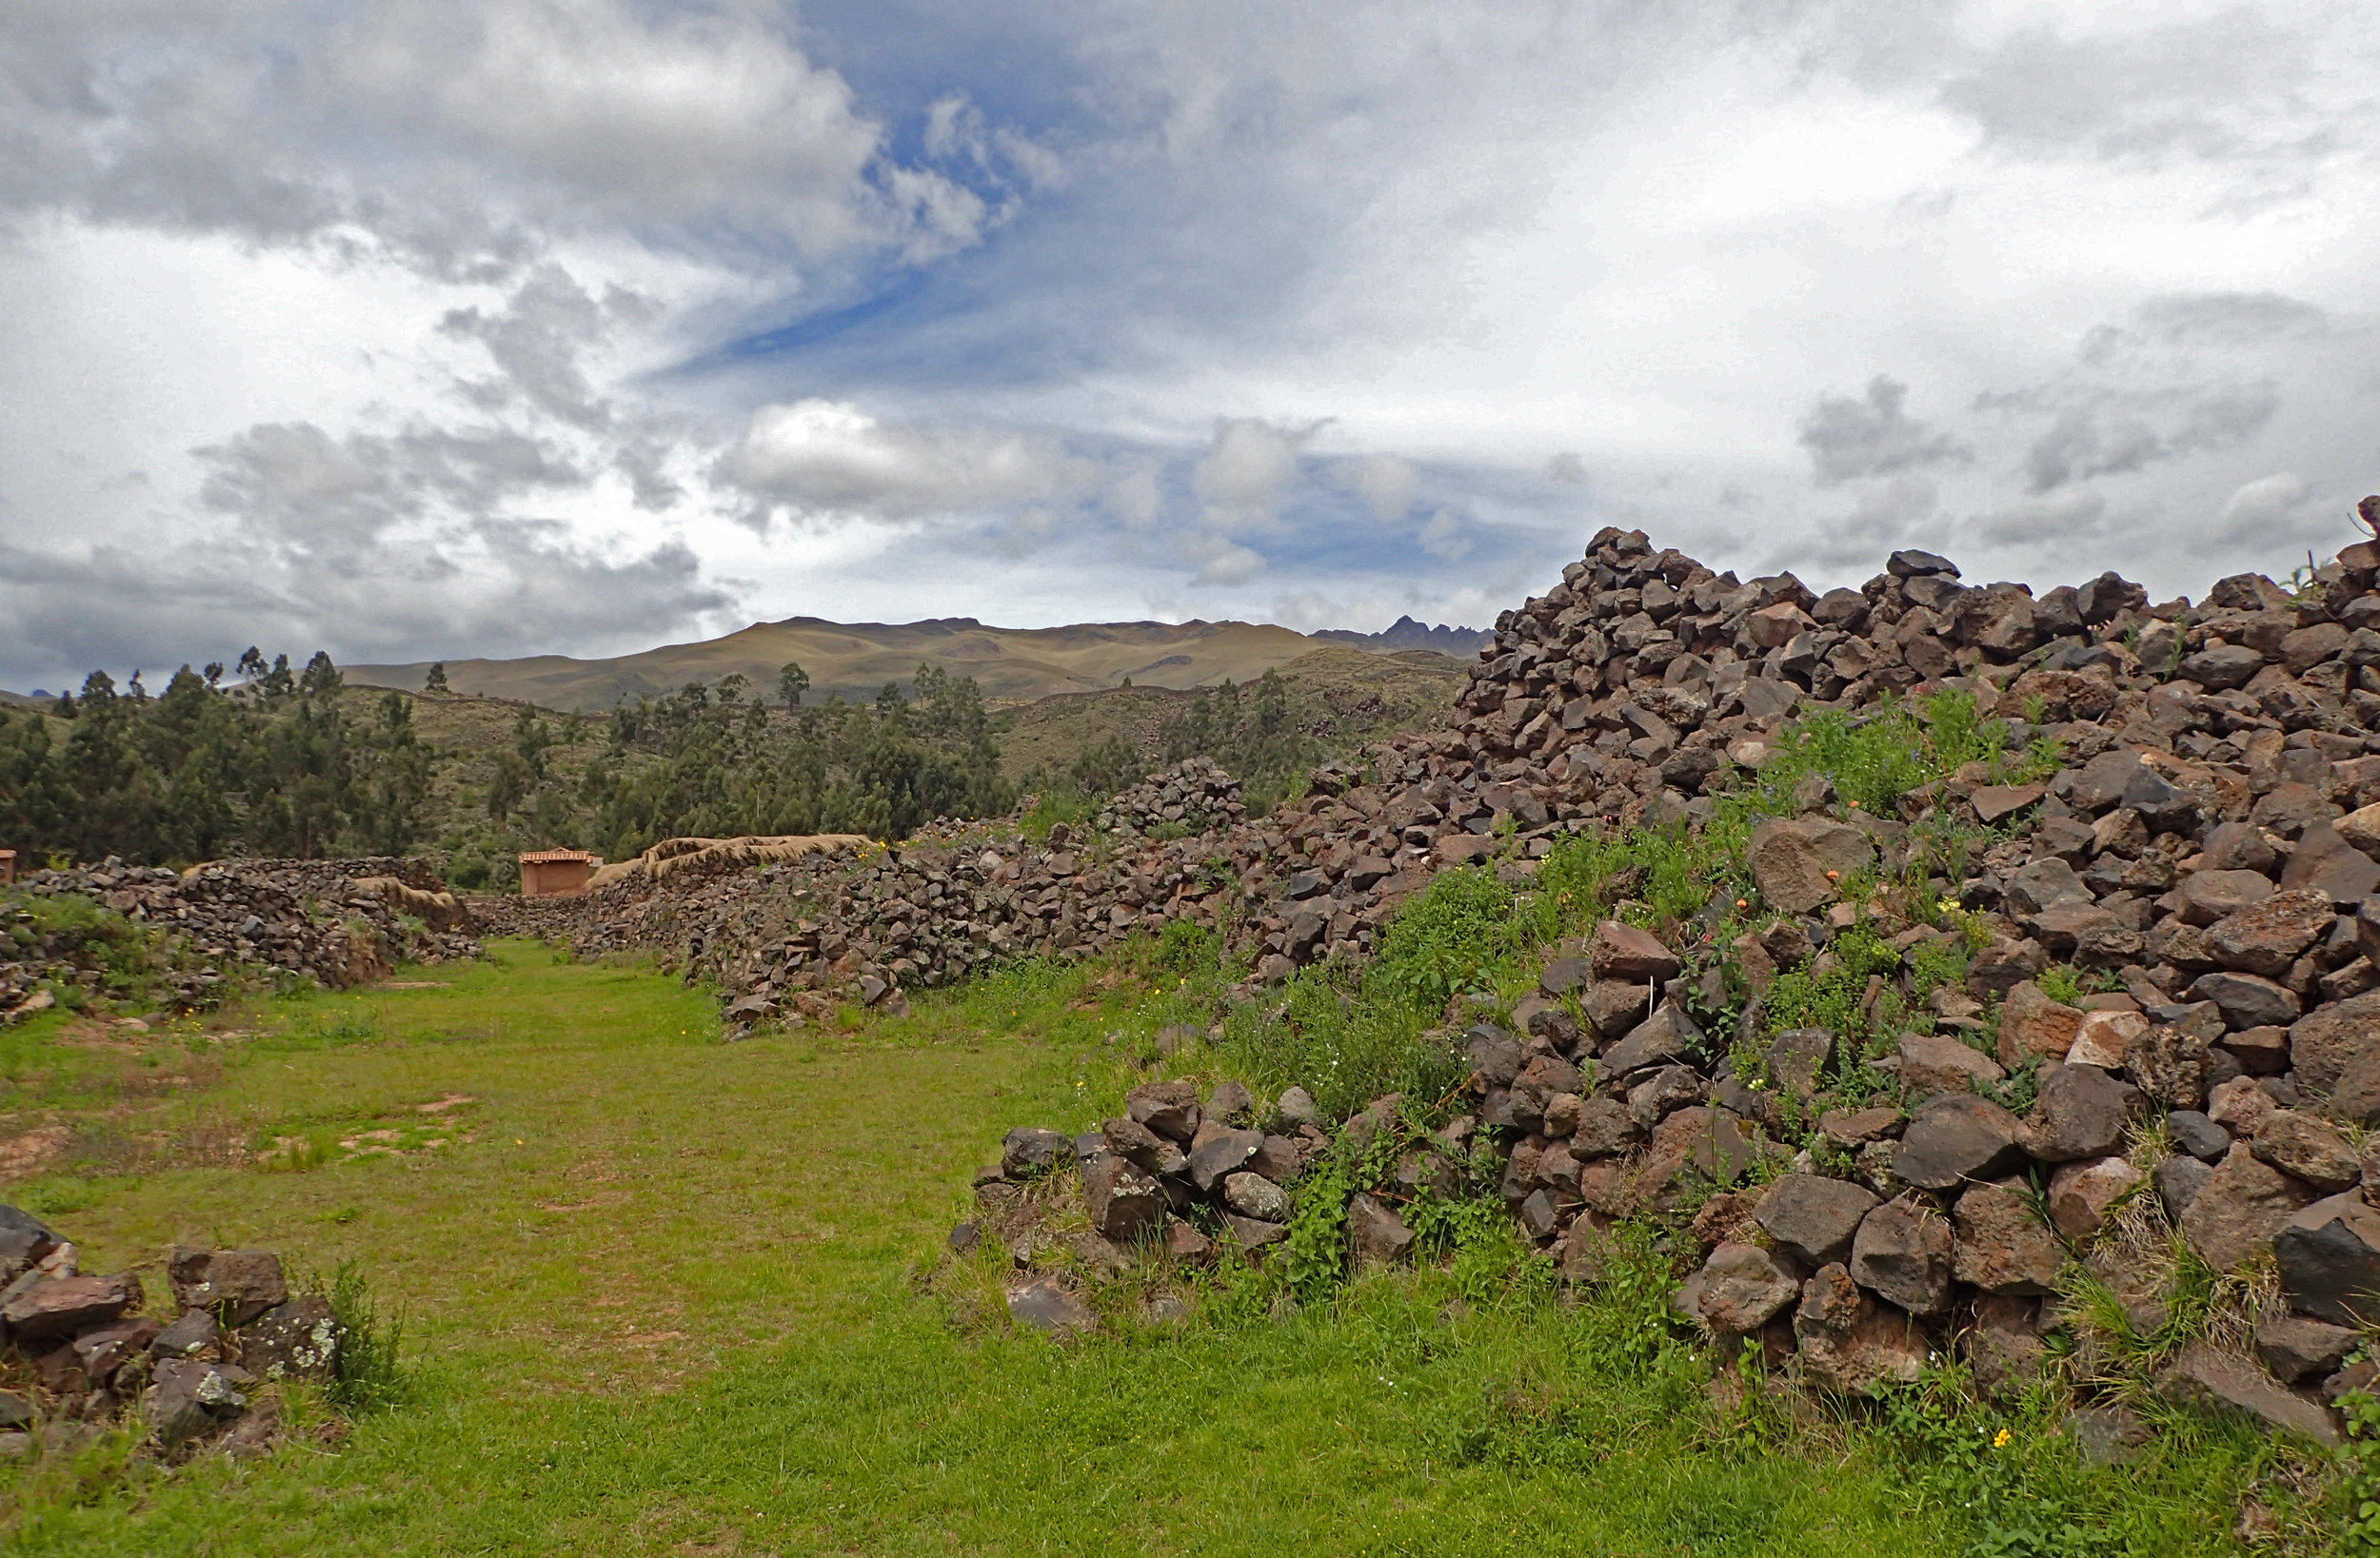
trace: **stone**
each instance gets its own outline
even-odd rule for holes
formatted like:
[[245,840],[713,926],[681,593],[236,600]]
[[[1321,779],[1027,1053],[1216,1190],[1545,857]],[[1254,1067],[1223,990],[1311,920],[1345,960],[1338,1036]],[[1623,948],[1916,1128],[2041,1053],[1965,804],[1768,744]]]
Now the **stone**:
[[2258,651],[2245,645],[2216,644],[2187,656],[2180,663],[2175,674],[2182,679],[2196,683],[2211,693],[2244,687],[2264,667],[2264,656]]
[[1024,1180],[1044,1175],[1063,1162],[1071,1161],[1075,1155],[1072,1138],[1056,1132],[1042,1129],[1020,1128],[1008,1132],[1003,1140],[1001,1167],[1003,1176],[1013,1180]]
[[2380,1212],[2350,1192],[2317,1200],[2292,1211],[2282,1222],[2271,1240],[2283,1290],[2295,1309],[2331,1324],[2361,1328],[2380,1321]]
[[2330,895],[2316,888],[2280,892],[2225,917],[2208,929],[2207,943],[2225,968],[2272,977],[2281,976],[2306,949],[2329,935],[2336,916]]
[[2271,897],[2275,889],[2270,879],[2258,871],[2242,869],[2202,869],[2184,878],[2176,890],[2180,902],[2178,912],[2186,923],[2206,927]]
[[1616,1076],[1686,1056],[1705,1036],[1678,1003],[1665,999],[1649,1017],[1600,1056],[1604,1074]]
[[2310,824],[2300,837],[2280,879],[2283,889],[2319,890],[2340,903],[2357,903],[2372,896],[2380,884],[2380,863],[2347,842],[2328,820]]
[[2078,1024],[2065,1057],[2070,1063],[2087,1065],[2110,1072],[2122,1070],[2134,1042],[2149,1031],[2150,1023],[2146,1016],[2136,1011],[2087,1011]]
[[2259,1360],[2282,1384],[2293,1386],[2336,1372],[2361,1339],[2355,1329],[2300,1315],[2270,1315],[2259,1321],[2254,1332],[2254,1346]]
[[1154,1233],[1163,1224],[1170,1202],[1159,1182],[1127,1158],[1103,1151],[1081,1164],[1081,1182],[1085,1213],[1093,1228],[1105,1238],[1121,1244],[1134,1242]]
[[2269,979],[2244,973],[2219,972],[2203,976],[2192,984],[2191,992],[2194,999],[2212,1001],[2220,1010],[2228,1026],[2235,1030],[2293,1023],[2298,1019],[2303,1004],[2293,992]]
[[1624,981],[1597,981],[1584,989],[1578,996],[1580,1014],[1598,1038],[1609,1038],[1624,1034],[1645,1019],[1653,1001],[1648,985]]
[[2168,1132],[2176,1148],[2207,1163],[2217,1162],[2227,1154],[2231,1144],[2231,1134],[2203,1113],[2195,1111],[2173,1111],[2167,1115]]
[[2332,825],[2334,830],[2347,843],[2368,855],[2380,858],[2380,802],[2359,808],[2337,819]]
[[1286,1225],[1249,1218],[1227,1212],[1222,1218],[1225,1231],[1243,1249],[1253,1251],[1285,1240],[1287,1236]]
[[1874,862],[1873,845],[1861,831],[1819,818],[1770,818],[1755,827],[1748,850],[1748,863],[1756,886],[1768,906],[1787,914],[1807,914],[1835,898],[1842,877]]
[[2177,1221],[2214,1173],[2212,1168],[2196,1158],[2176,1154],[2158,1163],[2151,1177],[2170,1221]]
[[49,1255],[61,1242],[53,1231],[33,1215],[12,1205],[0,1205],[0,1286],[4,1286]]
[[1359,1192],[1350,1198],[1347,1210],[1347,1223],[1351,1244],[1359,1264],[1391,1264],[1409,1257],[1416,1234],[1393,1210],[1368,1193]]
[[70,1335],[88,1328],[112,1321],[140,1303],[139,1283],[129,1276],[41,1276],[11,1291],[11,1295],[0,1309],[0,1321],[4,1321],[9,1332],[21,1341]]
[[2220,1272],[2230,1271],[2271,1249],[2274,1236],[2294,1213],[2317,1198],[2311,1188],[2257,1160],[2245,1143],[2235,1144],[2182,1213],[2180,1222],[2185,1239],[2201,1259]]
[[1643,1140],[1645,1133],[1623,1102],[1606,1096],[1581,1098],[1577,1113],[1577,1121],[1571,1137],[1571,1152],[1581,1158],[1617,1155],[1630,1152]]
[[1464,1050],[1474,1083],[1482,1089],[1509,1088],[1516,1079],[1526,1058],[1520,1040],[1493,1024],[1479,1023],[1467,1030],[1464,1038]]
[[1676,976],[1682,966],[1679,958],[1649,932],[1608,918],[1597,925],[1588,947],[1588,960],[1597,978],[1641,984],[1647,981],[1663,982]]
[[1254,1122],[1256,1101],[1252,1093],[1245,1085],[1236,1080],[1226,1080],[1216,1087],[1203,1109],[1205,1116],[1232,1126],[1247,1126]]
[[2326,1106],[2329,1113],[2339,1119],[2365,1126],[2380,1124],[2380,1050],[2365,1052],[2350,1061],[2335,1085]]
[[1635,1174],[1636,1198],[1651,1212],[1676,1213],[1700,1201],[1712,1184],[1730,1185],[1749,1172],[1756,1154],[1741,1118],[1723,1109],[1695,1106],[1674,1112],[1654,1132]]
[[2021,1179],[2010,1178],[1969,1186],[1953,1208],[1954,1251],[1953,1275],[1995,1295],[2038,1295],[2053,1292],[2064,1252],[2036,1212]]
[[1971,1180],[1996,1178],[2021,1166],[2025,1157],[2022,1122],[2003,1107],[1971,1095],[1948,1094],[1926,1102],[1909,1121],[1894,1162],[1894,1172],[1909,1184],[1930,1190],[1950,1190]]
[[1937,1213],[1903,1199],[1878,1205],[1862,1222],[1854,1239],[1849,1270],[1856,1284],[1901,1309],[1918,1316],[1938,1313],[1949,1306],[1953,1274],[1954,1235],[1950,1223]]
[[1267,1134],[1259,1150],[1248,1161],[1246,1168],[1284,1187],[1293,1183],[1302,1174],[1304,1159],[1295,1137]]
[[2206,1082],[2211,1071],[2211,1049],[2206,1039],[2189,1026],[2169,1023],[2149,1028],[2128,1048],[2123,1067],[2143,1093],[2170,1110],[2194,1108],[2204,1101]]
[[1223,1205],[1242,1216],[1269,1222],[1286,1222],[1289,1211],[1288,1197],[1279,1186],[1257,1173],[1243,1171],[1224,1175],[1221,1181]]
[[1011,1288],[1006,1294],[1007,1309],[1014,1321],[1062,1340],[1098,1331],[1098,1317],[1082,1300],[1046,1277]]
[[1201,1116],[1195,1084],[1185,1081],[1164,1081],[1142,1084],[1129,1091],[1126,1100],[1128,1116],[1152,1131],[1186,1146],[1196,1134]]
[[1773,1182],[1755,1212],[1755,1221],[1777,1247],[1811,1268],[1848,1261],[1858,1227],[1880,1201],[1863,1186],[1849,1181],[1806,1173],[1787,1173]]
[[2116,1205],[2145,1184],[2146,1176],[2124,1157],[2112,1154],[2090,1160],[2067,1162],[2054,1171],[2050,1180],[2048,1199],[2053,1223],[2066,1238],[2078,1245],[2087,1244],[2104,1225]]
[[205,1311],[188,1311],[157,1335],[150,1345],[152,1353],[161,1357],[198,1357],[217,1345],[220,1329],[214,1315]]
[[1315,1101],[1303,1087],[1292,1086],[1282,1093],[1276,1104],[1276,1118],[1282,1129],[1293,1132],[1299,1127],[1319,1123],[1319,1115]]
[[1224,1176],[1243,1167],[1262,1147],[1265,1139],[1261,1132],[1226,1126],[1210,1121],[1200,1125],[1188,1153],[1188,1173],[1200,1192],[1211,1192]]
[[1970,793],[1969,799],[1980,821],[1987,826],[1995,826],[2005,818],[2039,801],[2046,792],[2046,787],[2038,782],[2019,785],[1981,785]]
[[2209,1118],[2237,1137],[2251,1136],[2266,1117],[2277,1108],[2271,1094],[2254,1077],[2239,1076],[2213,1088],[2208,1105]]
[[339,1325],[327,1300],[316,1294],[296,1297],[270,1311],[236,1332],[239,1365],[266,1378],[327,1379],[333,1373],[340,1341]]
[[2350,1061],[2360,1055],[2380,1051],[2380,992],[2370,993],[2315,1011],[2294,1021],[2290,1028],[2290,1049],[2299,1086],[2320,1093],[2329,1090],[2343,1076]]
[[2291,1110],[2274,1110],[2256,1126],[2249,1144],[2255,1158],[2328,1194],[2350,1188],[2361,1180],[2364,1169],[2356,1152],[2335,1129],[2312,1115]]
[[1711,1331],[1723,1337],[1752,1334],[1798,1301],[1801,1283],[1777,1266],[1768,1251],[1748,1243],[1722,1242],[1715,1249],[1700,1271],[1695,1309]]
[[104,1385],[110,1381],[120,1367],[148,1350],[164,1328],[155,1318],[138,1317],[85,1331],[74,1338],[71,1347],[84,1373],[94,1383]]
[[2168,1401],[2222,1414],[2246,1417],[2274,1430],[2297,1435],[2330,1449],[2338,1446],[2343,1438],[2328,1410],[2298,1397],[2243,1360],[2222,1353],[2202,1339],[2187,1345],[2179,1357],[2156,1375],[2156,1391]]
[[2054,856],[2033,860],[2013,873],[2008,880],[2004,893],[2012,913],[2022,918],[2062,909],[2090,907],[2093,900],[2092,895],[2067,861]]
[[1213,1243],[1202,1233],[1189,1224],[1178,1221],[1170,1221],[1165,1224],[1162,1242],[1166,1256],[1178,1262],[1194,1262],[1205,1259],[1212,1252]]
[[1930,1363],[1928,1343],[1906,1313],[1881,1306],[1860,1290],[1843,1265],[1828,1265],[1804,1283],[1793,1323],[1800,1369],[1809,1382],[1848,1395],[1864,1395],[1882,1384],[1916,1384]]
[[2033,1157],[2053,1163],[2104,1156],[2117,1150],[2138,1092],[2091,1066],[2064,1065],[2040,1082],[2035,1103],[2025,1123],[2022,1146]]
[[156,1363],[151,1383],[142,1398],[142,1413],[146,1427],[161,1447],[170,1450],[211,1431],[221,1418],[229,1416],[245,1407],[248,1401],[217,1365],[197,1360],[165,1359]]
[[1977,1084],[1994,1084],[2005,1078],[2006,1071],[1988,1056],[1951,1035],[1913,1032],[1902,1035],[1898,1041],[1901,1081],[1911,1095],[1923,1098],[1945,1093],[1974,1091]]
[[2046,1058],[2064,1058],[2084,1017],[2079,1010],[2054,1001],[2029,980],[2012,987],[2001,1009],[1997,1038],[1997,1054],[2000,1064],[2011,1069]]
[[1817,1090],[1833,1053],[1834,1035],[1823,1027],[1785,1030],[1773,1038],[1765,1054],[1770,1077],[1791,1096],[1806,1100]]

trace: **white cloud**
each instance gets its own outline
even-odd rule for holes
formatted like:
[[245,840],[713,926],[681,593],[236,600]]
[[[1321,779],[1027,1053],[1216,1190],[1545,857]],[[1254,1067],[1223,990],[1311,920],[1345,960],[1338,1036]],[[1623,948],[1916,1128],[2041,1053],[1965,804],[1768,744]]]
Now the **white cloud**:
[[933,428],[887,424],[849,404],[811,398],[787,405],[766,405],[754,412],[743,438],[720,462],[726,479],[752,492],[811,511],[893,520],[911,520],[1026,503],[1087,487],[1095,470],[1048,443],[1013,432]]
[[1391,455],[1376,455],[1345,461],[1339,467],[1346,483],[1361,495],[1377,519],[1391,523],[1402,521],[1412,506],[1418,483],[1418,473],[1408,462]]
[[1299,453],[1316,429],[1280,427],[1256,418],[1219,419],[1210,449],[1193,472],[1193,488],[1200,496],[1240,522],[1270,522],[1276,501],[1298,474]]

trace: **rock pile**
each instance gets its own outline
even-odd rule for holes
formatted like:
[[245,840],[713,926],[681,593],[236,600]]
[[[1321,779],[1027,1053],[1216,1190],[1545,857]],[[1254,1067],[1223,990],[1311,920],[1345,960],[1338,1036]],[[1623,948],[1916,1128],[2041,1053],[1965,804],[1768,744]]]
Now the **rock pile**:
[[10,961],[0,963],[0,1018],[46,1007],[55,999],[44,985],[101,989],[128,956],[137,956],[151,993],[169,1008],[204,1009],[220,1001],[228,977],[238,969],[315,979],[334,989],[382,976],[395,956],[423,961],[479,956],[466,915],[422,862],[384,858],[345,861],[219,861],[178,874],[169,869],[128,866],[112,858],[99,865],[32,873],[12,890],[35,898],[81,897],[120,915],[139,930],[144,946],[135,953],[116,943],[107,926],[40,930],[30,910],[9,911]]
[[329,1378],[335,1373],[341,1331],[328,1301],[319,1294],[292,1293],[278,1257],[267,1252],[174,1249],[166,1263],[173,1313],[150,1313],[143,1283],[136,1274],[94,1275],[79,1272],[75,1247],[30,1213],[0,1205],[0,1358],[13,1386],[0,1390],[0,1460],[69,1451],[105,1426],[137,1415],[154,1450],[172,1455],[212,1442],[234,1453],[257,1453],[270,1447],[278,1422],[278,1400],[260,1391],[271,1381]]
[[1210,759],[1192,757],[1108,799],[1096,817],[1095,830],[1125,838],[1153,834],[1178,836],[1205,833],[1237,824],[1246,817],[1240,782]]

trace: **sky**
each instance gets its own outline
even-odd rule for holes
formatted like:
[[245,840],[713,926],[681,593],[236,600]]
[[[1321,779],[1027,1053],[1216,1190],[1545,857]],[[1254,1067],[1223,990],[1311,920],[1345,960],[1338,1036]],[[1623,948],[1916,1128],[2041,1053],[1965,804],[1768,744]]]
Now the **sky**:
[[2368,5],[1785,3],[1101,4],[1083,0],[0,0],[0,685],[23,688],[276,651],[358,661],[625,652],[797,615],[893,621],[962,615],[1008,626],[1198,617],[1378,630],[1400,615],[1477,626],[1552,582],[1600,525],[1636,527],[1717,567],[1855,585],[1902,545],[2041,588],[2114,568],[2168,598],[2247,567],[2280,576],[2355,539],[2353,503],[2380,485],[2380,43]]

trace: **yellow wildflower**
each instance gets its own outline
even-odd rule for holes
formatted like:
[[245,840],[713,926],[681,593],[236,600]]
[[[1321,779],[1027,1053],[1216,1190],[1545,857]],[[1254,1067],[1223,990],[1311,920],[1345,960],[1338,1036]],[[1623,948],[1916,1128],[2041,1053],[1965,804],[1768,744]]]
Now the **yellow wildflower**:
[[1999,1430],[1993,1442],[1993,1449],[2003,1449],[2010,1443],[2013,1436],[2010,1430],[2005,1427]]

